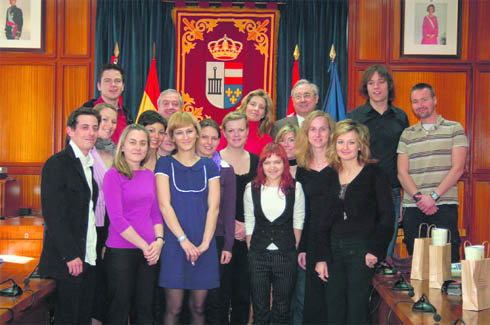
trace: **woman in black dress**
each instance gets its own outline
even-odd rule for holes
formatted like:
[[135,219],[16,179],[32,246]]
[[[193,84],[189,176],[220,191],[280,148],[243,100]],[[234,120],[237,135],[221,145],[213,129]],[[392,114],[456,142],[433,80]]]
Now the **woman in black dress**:
[[[313,111],[304,120],[298,134],[297,143],[297,152],[296,157],[298,165],[296,173],[296,180],[302,184],[305,195],[306,214],[303,232],[298,249],[298,263],[301,269],[298,274],[298,281],[293,299],[295,303],[293,314],[293,320],[295,324],[301,323],[301,317],[305,324],[324,324],[326,319],[325,284],[318,277],[314,270],[314,238],[311,230],[315,228],[316,221],[322,216],[322,201],[325,190],[328,185],[326,181],[327,176],[332,170],[329,166],[329,161],[327,157],[327,149],[329,145],[329,136],[334,131],[335,123],[330,115],[322,111]],[[303,301],[304,310],[300,309]]]
[[226,115],[222,123],[223,133],[227,141],[227,147],[219,152],[221,159],[225,161],[233,167],[236,177],[236,207],[235,230],[235,239],[232,250],[232,258],[229,266],[232,272],[226,272],[232,276],[231,281],[225,281],[231,283],[231,288],[224,288],[230,295],[231,312],[230,319],[230,324],[245,324],[249,322],[250,302],[250,291],[247,255],[248,251],[245,240],[244,208],[243,199],[246,185],[257,175],[258,156],[247,151],[244,148],[248,135],[248,124],[246,115],[241,112],[234,111]]

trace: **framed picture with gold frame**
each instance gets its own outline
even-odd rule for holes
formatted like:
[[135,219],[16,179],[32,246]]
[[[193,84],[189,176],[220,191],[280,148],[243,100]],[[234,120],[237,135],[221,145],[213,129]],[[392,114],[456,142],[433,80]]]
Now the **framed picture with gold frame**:
[[402,24],[401,33],[401,56],[420,56],[424,57],[429,56],[456,57],[460,57],[460,31],[461,9],[460,0],[402,0],[401,13],[401,20]]
[[0,21],[2,27],[0,31],[0,49],[3,51],[17,51],[40,52],[44,51],[45,6],[45,0],[0,0]]

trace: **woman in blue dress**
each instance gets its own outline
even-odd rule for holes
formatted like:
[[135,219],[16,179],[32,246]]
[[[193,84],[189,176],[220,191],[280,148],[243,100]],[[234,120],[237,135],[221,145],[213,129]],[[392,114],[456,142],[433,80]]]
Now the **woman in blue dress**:
[[168,134],[176,146],[177,151],[174,155],[161,157],[158,162],[155,170],[159,205],[165,221],[165,244],[162,250],[159,285],[165,288],[165,292],[167,304],[164,319],[164,324],[177,324],[182,307],[184,290],[190,290],[189,308],[191,312],[192,324],[204,324],[204,305],[208,289],[219,287],[218,259],[214,233],[216,227],[220,198],[219,170],[212,159],[199,157],[196,153],[196,142],[200,134],[200,127],[198,121],[189,112],[179,112],[172,115],[168,124]]

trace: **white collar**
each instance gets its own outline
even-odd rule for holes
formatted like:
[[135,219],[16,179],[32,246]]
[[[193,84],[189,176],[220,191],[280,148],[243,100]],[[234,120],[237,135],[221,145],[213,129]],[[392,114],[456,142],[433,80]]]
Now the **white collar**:
[[84,168],[88,167],[92,167],[94,162],[91,154],[85,155],[83,153],[74,141],[72,140],[71,139],[69,143],[74,151],[75,157],[79,158]]

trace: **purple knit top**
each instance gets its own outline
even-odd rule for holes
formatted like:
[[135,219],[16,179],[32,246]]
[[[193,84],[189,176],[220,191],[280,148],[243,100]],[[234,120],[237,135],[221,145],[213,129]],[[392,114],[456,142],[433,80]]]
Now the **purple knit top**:
[[112,168],[107,171],[104,179],[103,190],[108,214],[110,221],[109,232],[106,244],[107,247],[118,248],[138,248],[122,237],[120,233],[127,229],[130,225],[149,245],[155,240],[154,225],[163,223],[157,200],[155,178],[153,172],[149,169],[133,171],[134,175],[131,180],[117,172],[116,168]]

